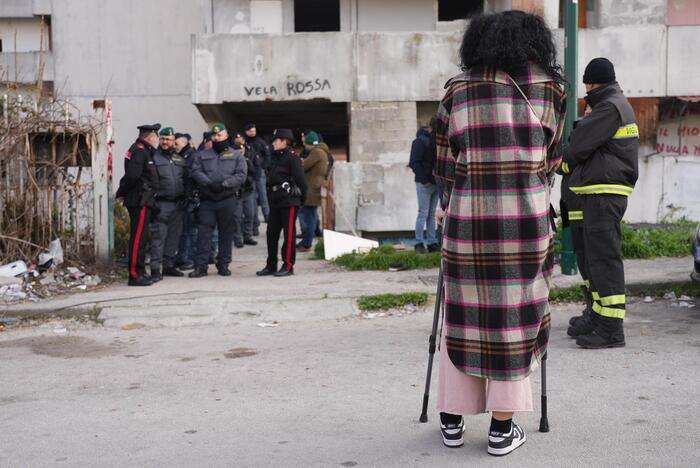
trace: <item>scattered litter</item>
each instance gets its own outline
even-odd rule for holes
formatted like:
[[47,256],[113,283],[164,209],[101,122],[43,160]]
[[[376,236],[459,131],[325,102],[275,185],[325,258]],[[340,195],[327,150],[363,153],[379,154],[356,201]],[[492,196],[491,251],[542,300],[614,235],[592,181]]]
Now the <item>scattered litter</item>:
[[18,318],[14,317],[0,317],[0,324],[5,325],[10,325],[16,323],[18,320]]
[[387,315],[388,314],[381,312],[383,313],[367,313],[363,316],[368,319],[372,319],[382,317],[386,317]]
[[257,324],[257,326],[264,328],[273,327],[277,327],[279,326],[279,322],[275,321],[271,322],[262,322]]
[[406,265],[400,264],[392,264],[394,265],[390,265],[388,271],[393,272],[395,272],[404,271],[408,269]]
[[87,289],[87,285],[83,284],[76,286],[76,288],[81,290],[85,290]]
[[28,269],[26,263],[20,260],[1,266],[0,267],[0,276],[7,277],[15,277],[27,273]]
[[690,297],[686,295],[681,295],[678,299],[681,301],[690,301],[692,300],[691,297]]
[[676,300],[677,298],[676,293],[672,291],[665,294],[664,295],[664,299],[671,300]]
[[47,286],[55,284],[58,281],[53,273],[47,273],[44,277],[39,280],[39,283],[44,286]]
[[137,323],[132,323],[122,326],[122,330],[127,331],[145,328],[146,326],[145,324],[136,322]]
[[63,327],[56,327],[58,328],[54,328],[53,331],[56,334],[65,334],[68,332],[67,328]]
[[55,239],[50,243],[49,248],[49,252],[48,252],[52,259],[53,265],[58,266],[62,264],[64,260],[64,253],[61,244],[60,239]]
[[96,286],[100,284],[102,280],[101,279],[98,275],[93,275],[95,276],[86,275],[82,280],[84,285],[89,286]]
[[83,272],[79,269],[75,267],[68,267],[67,270],[71,278],[76,280],[82,278],[86,274]]
[[654,301],[654,299],[650,296],[645,296],[644,301],[642,302],[649,303],[650,303]]
[[25,299],[28,295],[22,290],[22,286],[19,284],[10,284],[6,285],[0,286],[0,298],[8,302]]

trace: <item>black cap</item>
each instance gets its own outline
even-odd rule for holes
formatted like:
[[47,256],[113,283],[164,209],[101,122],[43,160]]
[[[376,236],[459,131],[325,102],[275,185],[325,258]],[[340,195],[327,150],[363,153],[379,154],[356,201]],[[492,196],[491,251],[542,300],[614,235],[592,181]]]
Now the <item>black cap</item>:
[[175,139],[184,138],[186,138],[188,141],[191,140],[191,135],[187,133],[175,133]]
[[138,126],[137,129],[141,132],[157,132],[161,129],[161,124],[157,123],[156,124],[144,125]]
[[291,129],[276,129],[273,133],[273,139],[278,139],[276,138],[289,140],[294,143],[294,135]]
[[613,64],[606,58],[599,57],[591,60],[585,69],[583,80],[584,84],[607,84],[617,81]]
[[253,128],[256,128],[256,124],[252,122],[246,122],[244,126],[244,130],[247,131]]

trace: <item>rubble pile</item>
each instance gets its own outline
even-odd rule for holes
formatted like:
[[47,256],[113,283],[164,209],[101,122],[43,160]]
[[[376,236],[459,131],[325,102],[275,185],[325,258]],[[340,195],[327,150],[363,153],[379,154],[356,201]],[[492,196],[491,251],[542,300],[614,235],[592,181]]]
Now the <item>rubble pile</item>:
[[100,285],[103,281],[101,277],[95,274],[87,274],[84,267],[63,266],[63,253],[59,241],[57,240],[52,243],[50,250],[39,255],[36,262],[28,265],[22,261],[18,261],[5,265],[0,265],[0,303],[9,303],[27,300],[35,302],[59,294],[75,291],[83,291]]

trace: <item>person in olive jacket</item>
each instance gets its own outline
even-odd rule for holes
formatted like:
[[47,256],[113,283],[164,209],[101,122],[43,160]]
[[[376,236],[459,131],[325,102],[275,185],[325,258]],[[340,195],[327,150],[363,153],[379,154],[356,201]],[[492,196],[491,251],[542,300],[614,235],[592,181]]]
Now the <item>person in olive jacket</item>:
[[327,145],[319,140],[321,139],[316,132],[311,131],[305,134],[304,141],[304,146],[308,155],[302,162],[304,172],[308,189],[308,193],[304,205],[300,208],[299,217],[301,222],[302,234],[302,240],[297,246],[298,251],[307,252],[311,249],[316,230],[318,223],[318,208],[322,203],[322,189],[326,181],[326,177],[328,172],[328,157],[329,149]]
[[155,194],[158,188],[158,178],[153,160],[153,156],[158,143],[158,131],[161,127],[159,123],[151,125],[143,125],[138,127],[139,133],[138,139],[132,144],[125,156],[125,174],[120,181],[116,197],[122,200],[128,211],[130,220],[130,234],[128,256],[129,275],[128,286],[149,286],[153,283],[145,270],[145,253],[147,249],[147,241],[144,235],[147,225],[155,208]]
[[[294,139],[292,131],[288,129],[279,129],[274,131],[272,144],[273,148],[267,183],[268,196],[270,207],[270,215],[267,230],[267,239],[268,255],[266,267],[257,273],[258,277],[272,275],[281,277],[293,275],[296,258],[296,219],[299,207],[303,205],[306,198],[307,187],[301,162],[299,158],[292,153],[291,149]],[[282,247],[282,267],[278,270],[278,256],[279,236],[283,231],[284,239]]]
[[200,152],[196,155],[192,165],[192,177],[200,192],[201,204],[197,212],[198,227],[197,250],[195,258],[195,270],[188,276],[195,278],[206,276],[211,247],[211,238],[214,227],[218,225],[219,237],[219,251],[216,263],[218,274],[222,276],[231,276],[229,266],[232,254],[232,245],[235,229],[234,220],[238,193],[247,176],[248,169],[246,161],[241,150],[232,148],[230,139],[225,126],[219,122],[212,127],[212,148]]

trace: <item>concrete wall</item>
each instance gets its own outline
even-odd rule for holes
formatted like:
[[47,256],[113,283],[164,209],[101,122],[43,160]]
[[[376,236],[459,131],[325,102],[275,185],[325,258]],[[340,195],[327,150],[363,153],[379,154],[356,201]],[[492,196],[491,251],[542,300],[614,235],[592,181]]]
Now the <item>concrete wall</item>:
[[671,96],[696,95],[700,94],[697,85],[700,81],[700,55],[698,52],[698,38],[700,38],[700,26],[681,26],[677,27],[669,28],[668,39],[668,63],[674,65],[668,67],[667,84],[667,94]]
[[437,2],[421,0],[356,0],[359,9],[358,14],[358,30],[362,32],[371,32],[380,31],[384,32],[401,31],[435,31],[437,23]]
[[595,7],[596,26],[600,28],[650,24],[664,25],[666,21],[666,8],[667,0],[595,0]]
[[136,126],[145,123],[160,122],[195,135],[202,131],[205,125],[195,106],[191,102],[191,70],[190,35],[202,31],[204,24],[203,11],[199,1],[155,0],[144,2],[137,0],[105,1],[95,2],[91,0],[62,0],[54,5],[52,17],[53,33],[54,79],[56,91],[76,102],[83,113],[92,113],[92,101],[107,96],[113,100],[115,179],[119,179],[123,172],[123,156],[137,134]]
[[354,43],[352,34],[340,33],[300,33],[291,35],[198,35],[193,39],[194,67],[193,103],[202,104],[217,104],[225,101],[229,102],[277,100],[299,100],[323,98],[336,102],[350,102],[353,98]]
[[[0,53],[0,81],[8,79],[20,83],[35,83],[37,80],[40,58],[40,52],[24,52],[22,53]],[[54,81],[53,53],[47,52],[44,56],[45,64],[43,78],[44,81]]]
[[[2,50],[4,53],[11,52],[28,52],[39,51],[41,48],[41,22],[40,18],[0,18],[0,39],[2,42]],[[48,49],[48,28],[45,30],[44,49]]]

